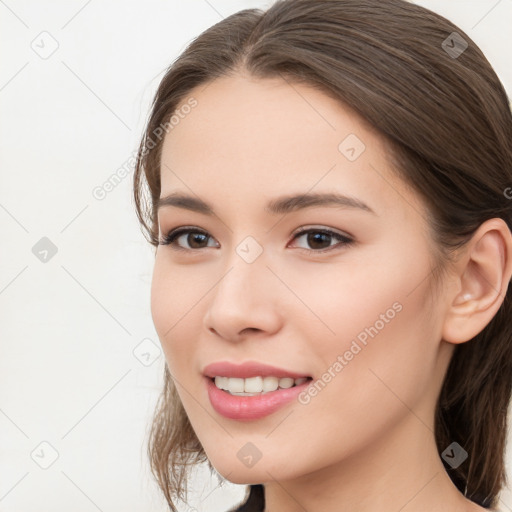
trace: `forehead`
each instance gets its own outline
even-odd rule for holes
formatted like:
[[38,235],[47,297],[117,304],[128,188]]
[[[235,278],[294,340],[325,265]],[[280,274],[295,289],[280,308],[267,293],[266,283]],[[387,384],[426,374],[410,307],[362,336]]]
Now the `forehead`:
[[[355,133],[373,147],[380,142],[379,138],[368,130],[368,125],[345,105],[310,85],[293,83],[280,78],[262,79],[239,75],[220,78],[193,90],[178,107],[178,111],[192,96],[198,104],[174,126],[167,138],[166,147],[174,153],[186,144],[207,148],[215,147],[225,151],[236,152],[239,159],[246,155],[261,158],[270,153],[273,158],[276,152],[282,156],[291,156],[312,152],[326,151],[337,156],[339,143],[349,134]],[[211,157],[221,156],[217,150]],[[264,146],[265,154],[260,153]],[[301,145],[305,140],[309,144]]]
[[186,191],[187,187],[197,194],[207,196],[212,190],[225,191],[236,189],[240,193],[271,197],[279,189],[295,192],[335,190],[350,195],[364,197],[365,202],[371,202],[382,207],[396,205],[397,197],[411,194],[390,168],[384,141],[366,122],[340,101],[309,85],[293,83],[279,78],[265,79],[237,75],[217,79],[190,92],[181,105],[193,98],[197,103],[166,135],[162,150],[161,166],[162,196],[175,190]]

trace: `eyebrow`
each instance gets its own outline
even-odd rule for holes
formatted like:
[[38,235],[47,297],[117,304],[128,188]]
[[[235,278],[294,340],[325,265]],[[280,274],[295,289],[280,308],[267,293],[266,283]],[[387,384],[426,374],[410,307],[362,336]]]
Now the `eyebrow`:
[[[357,198],[351,197],[337,193],[304,193],[302,194],[285,196],[270,200],[265,207],[265,211],[275,215],[288,213],[306,208],[317,207],[337,207],[355,209],[359,209],[377,215],[373,209]],[[156,206],[157,210],[163,207],[173,206],[208,215],[214,215],[214,209],[210,204],[197,197],[192,196],[176,192],[158,199]]]

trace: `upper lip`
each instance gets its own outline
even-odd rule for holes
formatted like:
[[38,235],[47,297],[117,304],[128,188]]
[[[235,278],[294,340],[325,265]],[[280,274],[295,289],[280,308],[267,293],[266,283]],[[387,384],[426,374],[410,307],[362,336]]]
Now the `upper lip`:
[[212,378],[217,376],[237,378],[247,378],[259,376],[265,377],[268,376],[273,376],[282,378],[287,377],[295,379],[303,377],[310,377],[306,374],[292,371],[265,364],[254,361],[250,361],[240,364],[236,364],[225,361],[219,361],[207,365],[203,370],[203,374],[208,377]]

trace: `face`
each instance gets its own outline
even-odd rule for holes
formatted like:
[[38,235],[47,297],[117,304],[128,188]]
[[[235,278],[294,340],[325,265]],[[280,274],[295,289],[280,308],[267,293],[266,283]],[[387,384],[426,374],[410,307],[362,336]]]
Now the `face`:
[[[153,320],[186,413],[211,463],[223,476],[236,483],[253,483],[299,477],[348,460],[391,439],[395,432],[421,428],[430,423],[449,353],[440,343],[444,298],[433,301],[430,288],[433,246],[426,224],[426,211],[419,198],[392,172],[382,140],[354,112],[315,88],[279,80],[234,76],[221,78],[190,93],[198,103],[165,137],[161,163],[161,205],[158,215],[160,238],[172,242],[158,247],[153,275],[151,305]],[[240,391],[257,393],[253,396],[237,396]]]

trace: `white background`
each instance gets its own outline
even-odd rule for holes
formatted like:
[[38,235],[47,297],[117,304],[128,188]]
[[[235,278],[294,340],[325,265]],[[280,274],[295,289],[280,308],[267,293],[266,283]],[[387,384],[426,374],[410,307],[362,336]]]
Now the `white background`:
[[[53,2],[0,0],[0,225],[2,240],[0,255],[0,512],[126,512],[167,510],[149,474],[144,445],[150,416],[160,389],[164,364],[162,355],[147,366],[159,352],[159,342],[152,324],[149,302],[153,252],[139,230],[131,198],[132,172],[101,201],[91,193],[127,162],[136,149],[154,91],[164,71],[194,37],[229,14],[248,7],[267,7],[272,2],[207,0],[181,1],[62,0]],[[512,0],[445,1],[427,0],[417,2],[448,17],[468,33],[483,50],[510,94],[512,87],[510,52],[512,45]],[[202,494],[190,503],[199,510],[222,511],[243,497],[244,486],[207,487],[197,479]],[[57,247],[57,253],[43,264],[31,250],[45,236]],[[512,494],[503,492],[501,509],[512,510]],[[58,44],[56,52],[42,59],[32,47],[47,51]],[[40,467],[52,461],[53,449],[59,457],[47,470]]]

